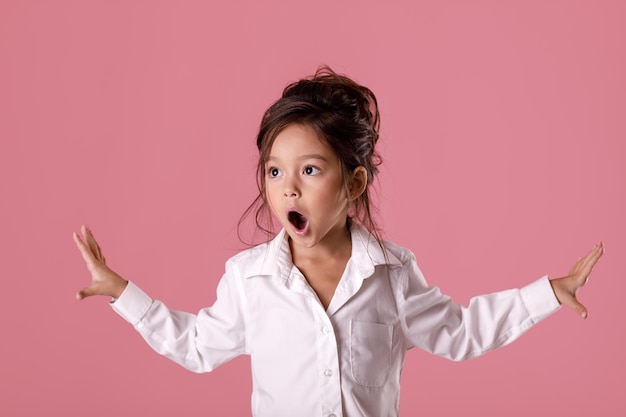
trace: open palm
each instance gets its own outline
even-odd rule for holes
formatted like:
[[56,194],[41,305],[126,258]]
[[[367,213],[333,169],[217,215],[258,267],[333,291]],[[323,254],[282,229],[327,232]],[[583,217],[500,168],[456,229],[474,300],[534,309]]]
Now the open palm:
[[86,264],[88,270],[91,274],[92,280],[91,284],[77,292],[76,297],[79,300],[95,295],[103,295],[118,298],[122,293],[126,287],[127,281],[109,268],[106,264],[106,260],[102,253],[101,249],[89,228],[84,225],[81,228],[82,237],[76,233],[73,234],[73,238]]
[[583,304],[581,304],[577,297],[579,289],[586,284],[593,268],[604,252],[604,247],[601,241],[584,257],[578,260],[572,268],[567,276],[551,280],[551,283],[556,296],[560,303],[571,308],[583,318],[588,317],[588,311]]

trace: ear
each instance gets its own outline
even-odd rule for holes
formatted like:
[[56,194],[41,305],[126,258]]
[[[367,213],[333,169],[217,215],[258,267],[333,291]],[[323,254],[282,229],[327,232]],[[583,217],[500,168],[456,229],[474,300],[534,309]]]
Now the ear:
[[353,201],[357,199],[362,195],[365,190],[367,186],[367,171],[363,166],[359,166],[353,170],[350,180],[349,185],[349,200]]

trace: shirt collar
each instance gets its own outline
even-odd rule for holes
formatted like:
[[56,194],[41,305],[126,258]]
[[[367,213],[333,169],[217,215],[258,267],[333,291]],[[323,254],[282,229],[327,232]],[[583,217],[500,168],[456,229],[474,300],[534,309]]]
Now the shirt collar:
[[[293,267],[287,234],[284,228],[271,240],[250,250],[257,256],[252,256],[240,267],[245,278],[257,276],[273,276],[284,282],[287,281]],[[352,252],[350,261],[363,278],[367,278],[373,274],[376,266],[383,265],[398,266],[403,263],[389,250],[383,250],[375,238],[362,226],[353,222],[351,228]]]
[[352,253],[350,262],[361,272],[363,278],[369,278],[374,272],[375,267],[380,265],[397,266],[402,265],[401,261],[390,251],[382,241],[384,250],[375,237],[371,234],[362,226],[354,223],[351,230],[352,242]]

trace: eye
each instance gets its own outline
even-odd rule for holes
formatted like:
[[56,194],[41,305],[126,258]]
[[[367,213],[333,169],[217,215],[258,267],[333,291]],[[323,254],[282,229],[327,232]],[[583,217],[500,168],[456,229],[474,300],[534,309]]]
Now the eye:
[[274,178],[279,176],[283,174],[282,173],[279,168],[274,167],[270,167],[267,169],[267,173],[269,177]]
[[320,170],[317,168],[313,166],[306,166],[304,169],[303,173],[306,175],[316,175],[320,173]]

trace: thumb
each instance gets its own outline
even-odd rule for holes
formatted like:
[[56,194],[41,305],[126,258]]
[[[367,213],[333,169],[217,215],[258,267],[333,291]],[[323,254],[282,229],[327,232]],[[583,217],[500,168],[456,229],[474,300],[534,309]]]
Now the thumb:
[[565,304],[572,309],[579,315],[584,319],[586,319],[588,315],[588,311],[583,304],[579,302],[575,296],[571,296],[566,300],[564,304]]
[[94,286],[89,286],[82,289],[76,293],[76,299],[79,300],[79,301],[91,296],[98,295],[93,287]]

